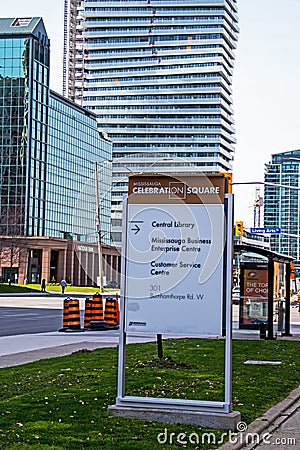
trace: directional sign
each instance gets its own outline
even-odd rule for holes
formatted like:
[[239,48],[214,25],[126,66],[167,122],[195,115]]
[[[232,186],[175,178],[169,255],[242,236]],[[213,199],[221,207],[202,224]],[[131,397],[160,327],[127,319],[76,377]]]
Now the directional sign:
[[184,175],[180,176],[151,175],[134,175],[129,178],[129,190],[127,212],[127,228],[125,273],[126,331],[131,332],[220,335],[222,327],[222,308],[223,304],[225,227],[224,206],[225,181],[223,176]]
[[253,234],[280,234],[281,232],[281,228],[275,227],[267,227],[263,228],[250,228],[250,233]]

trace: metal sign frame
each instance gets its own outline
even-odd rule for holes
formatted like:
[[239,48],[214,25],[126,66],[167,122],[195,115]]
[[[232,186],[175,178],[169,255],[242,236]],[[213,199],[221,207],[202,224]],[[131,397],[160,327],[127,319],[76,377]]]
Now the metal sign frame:
[[225,194],[224,198],[225,234],[225,245],[223,263],[223,279],[224,287],[223,291],[224,295],[223,303],[225,323],[225,339],[224,354],[225,371],[224,376],[225,380],[224,401],[212,401],[181,399],[129,396],[125,394],[126,348],[126,344],[127,334],[125,325],[126,301],[122,294],[126,292],[126,260],[124,255],[127,255],[128,210],[128,198],[124,199],[123,204],[123,219],[122,230],[124,238],[123,241],[121,271],[120,321],[119,347],[118,356],[118,378],[116,406],[129,407],[168,409],[199,411],[204,412],[215,412],[228,413],[232,412],[232,312],[231,301],[232,279],[233,236],[233,194]]

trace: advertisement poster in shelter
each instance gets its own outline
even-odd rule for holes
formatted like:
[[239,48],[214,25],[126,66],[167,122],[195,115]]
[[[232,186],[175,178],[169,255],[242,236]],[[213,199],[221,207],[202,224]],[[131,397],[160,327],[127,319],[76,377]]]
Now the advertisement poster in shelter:
[[268,272],[266,264],[254,263],[245,263],[247,262],[241,264],[241,288],[240,321],[240,327],[257,327],[260,323],[264,323],[267,321],[268,311]]

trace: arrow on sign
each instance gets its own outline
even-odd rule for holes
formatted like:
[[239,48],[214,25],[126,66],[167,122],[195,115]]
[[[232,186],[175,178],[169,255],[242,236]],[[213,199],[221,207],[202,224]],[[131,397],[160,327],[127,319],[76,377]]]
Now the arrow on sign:
[[135,232],[136,235],[140,230],[140,228],[137,224],[133,227],[135,228],[130,229]]
[[132,225],[133,223],[135,224],[133,228],[131,228],[131,231],[134,231],[136,235],[140,230],[140,227],[138,226],[136,222],[141,223],[143,223],[143,221],[131,221]]

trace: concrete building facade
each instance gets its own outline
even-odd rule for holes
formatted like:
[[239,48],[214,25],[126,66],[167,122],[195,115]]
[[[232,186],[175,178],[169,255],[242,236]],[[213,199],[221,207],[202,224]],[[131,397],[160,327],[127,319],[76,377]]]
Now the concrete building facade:
[[97,114],[99,126],[105,130],[113,141],[113,168],[112,215],[116,241],[121,240],[119,207],[127,187],[127,173],[152,172],[156,173],[201,172],[211,173],[231,171],[234,152],[235,136],[232,102],[232,81],[234,58],[238,32],[237,0],[186,0],[182,2],[167,0],[105,0],[65,0],[65,41],[64,92],[68,97]]

